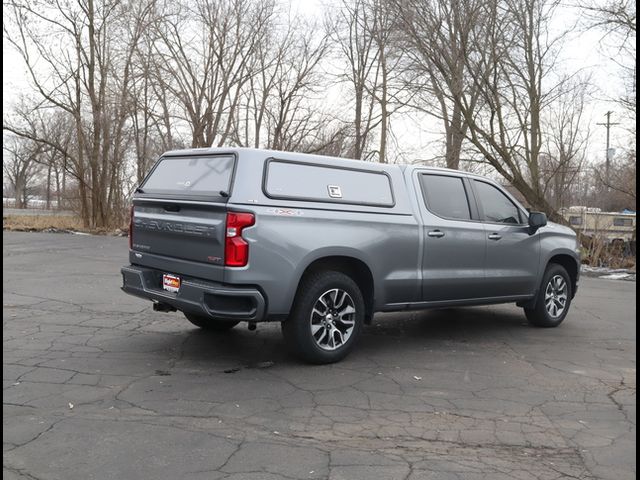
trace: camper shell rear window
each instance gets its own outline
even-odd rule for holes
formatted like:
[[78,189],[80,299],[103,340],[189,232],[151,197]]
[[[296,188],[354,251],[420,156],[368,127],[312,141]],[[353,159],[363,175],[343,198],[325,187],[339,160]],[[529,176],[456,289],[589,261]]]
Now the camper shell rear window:
[[225,198],[229,196],[235,165],[235,157],[231,155],[191,155],[187,156],[165,156],[159,160],[140,187],[142,194],[156,194],[185,197]]
[[270,159],[266,162],[263,183],[263,189],[266,196],[275,199],[287,199],[305,201],[387,207],[393,207],[395,203],[389,175],[385,172],[378,172],[355,168],[306,163],[288,160]]

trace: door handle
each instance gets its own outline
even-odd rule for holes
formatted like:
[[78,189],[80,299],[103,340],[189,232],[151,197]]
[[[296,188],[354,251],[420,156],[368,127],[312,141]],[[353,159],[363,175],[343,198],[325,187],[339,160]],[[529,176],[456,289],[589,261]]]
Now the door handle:
[[431,237],[440,238],[445,236],[445,233],[439,230],[428,231],[428,236]]
[[493,233],[488,236],[488,238],[491,240],[496,240],[496,241],[501,239],[502,237],[502,236],[496,233]]

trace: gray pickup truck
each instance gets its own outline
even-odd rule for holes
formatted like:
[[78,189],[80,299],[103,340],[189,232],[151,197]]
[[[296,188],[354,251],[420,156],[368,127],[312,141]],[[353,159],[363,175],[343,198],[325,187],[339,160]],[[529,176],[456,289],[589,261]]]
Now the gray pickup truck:
[[580,257],[575,233],[569,228],[548,222],[543,213],[528,212],[506,191],[491,180],[465,172],[419,166],[385,165],[321,156],[242,148],[210,148],[165,152],[134,194],[130,230],[130,265],[122,268],[124,292],[154,301],[153,308],[158,311],[182,311],[189,321],[205,330],[224,331],[246,320],[252,329],[259,321],[280,321],[287,346],[295,355],[314,364],[340,361],[352,348],[362,329],[379,312],[515,302],[523,308],[530,323],[543,327],[559,326],[567,314],[578,285]]

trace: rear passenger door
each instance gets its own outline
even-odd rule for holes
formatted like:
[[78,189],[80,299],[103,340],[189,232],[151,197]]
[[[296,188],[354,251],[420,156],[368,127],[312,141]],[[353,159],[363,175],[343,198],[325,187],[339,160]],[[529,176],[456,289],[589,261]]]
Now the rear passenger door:
[[536,289],[540,255],[540,246],[538,234],[529,235],[528,219],[524,211],[515,204],[502,190],[488,182],[476,179],[472,179],[471,183],[487,238],[486,267],[485,265],[487,295],[493,297],[528,295],[533,293]]
[[484,297],[483,289],[485,254],[487,240],[483,224],[478,221],[478,212],[469,189],[468,179],[453,174],[419,172],[419,181],[422,192],[421,210],[423,222],[424,247],[422,266],[423,285],[422,290],[423,301],[451,301]]

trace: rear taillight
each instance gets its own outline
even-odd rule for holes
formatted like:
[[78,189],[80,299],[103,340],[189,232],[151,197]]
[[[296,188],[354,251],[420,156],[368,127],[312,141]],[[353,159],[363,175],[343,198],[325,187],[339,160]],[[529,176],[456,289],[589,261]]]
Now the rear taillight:
[[242,237],[242,230],[247,227],[254,225],[255,221],[255,216],[250,213],[229,212],[227,215],[226,226],[225,253],[225,266],[239,267],[246,266],[248,262],[249,250],[249,245]]
[[128,235],[129,245],[129,249],[132,250],[133,248],[133,237],[132,239],[133,231],[133,221],[134,209],[133,204],[130,208],[130,218]]

